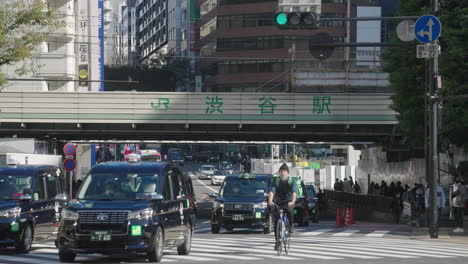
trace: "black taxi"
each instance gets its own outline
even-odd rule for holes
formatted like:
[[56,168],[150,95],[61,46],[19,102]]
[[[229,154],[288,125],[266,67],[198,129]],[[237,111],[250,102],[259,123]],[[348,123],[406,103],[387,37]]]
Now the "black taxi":
[[111,162],[99,164],[92,168],[83,182],[75,197],[63,211],[57,239],[60,261],[65,262],[73,262],[77,254],[91,254],[95,253],[108,254],[144,253],[150,262],[161,262],[164,248],[176,247],[179,255],[188,255],[191,248],[191,241],[193,230],[193,211],[191,207],[191,201],[185,183],[186,179],[182,170],[174,164],[163,162],[138,162],[133,159],[128,162]]
[[30,251],[32,243],[53,240],[57,230],[57,224],[59,223],[60,209],[68,199],[65,193],[65,183],[60,169],[54,166],[46,165],[9,165],[7,166],[0,166],[0,247],[14,246],[18,252],[26,253]]
[[231,231],[235,228],[262,228],[265,234],[269,234],[273,228],[272,221],[268,207],[267,201],[269,190],[271,184],[272,176],[265,174],[242,174],[238,175],[227,175],[221,186],[219,193],[211,193],[210,197],[215,198],[211,214],[211,227],[212,233],[219,233],[221,228]]

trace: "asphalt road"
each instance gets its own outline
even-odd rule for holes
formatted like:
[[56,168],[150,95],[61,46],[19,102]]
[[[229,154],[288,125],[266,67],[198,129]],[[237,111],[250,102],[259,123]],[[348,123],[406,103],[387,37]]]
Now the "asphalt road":
[[[215,264],[220,262],[227,263],[312,263],[316,264],[327,263],[375,264],[386,263],[435,264],[444,263],[457,264],[468,263],[468,238],[463,236],[442,240],[431,240],[415,236],[404,226],[359,222],[354,225],[343,228],[336,228],[334,221],[321,221],[317,224],[312,224],[308,227],[296,227],[296,232],[291,240],[291,252],[286,256],[278,256],[273,249],[274,241],[273,234],[267,235],[263,234],[262,230],[242,229],[235,229],[231,231],[221,230],[220,234],[212,234],[209,218],[199,218],[193,237],[190,256],[179,256],[175,249],[165,249],[162,263],[211,263]],[[60,263],[55,246],[51,243],[33,244],[33,250],[28,254],[16,254],[13,249],[5,249],[0,252],[0,264],[8,264],[31,263],[35,264],[50,263]],[[202,164],[187,163],[185,169],[192,177],[199,206],[203,212],[201,216],[208,216],[212,201],[207,194],[219,190],[219,186],[211,186],[209,180],[198,180],[195,173]],[[95,254],[91,255],[78,255],[76,263],[148,263],[144,255],[119,255],[107,256]]]
[[[231,231],[222,230],[221,234],[211,234],[209,220],[200,220],[193,236],[191,252],[189,256],[178,256],[176,250],[165,250],[162,263],[176,262],[181,263],[234,263],[282,263],[286,261],[290,263],[354,263],[358,264],[394,263],[435,264],[442,263],[459,264],[468,262],[468,244],[461,243],[457,244],[432,240],[413,239],[410,234],[403,232],[391,225],[372,226],[364,224],[344,228],[335,228],[333,222],[323,222],[306,227],[297,227],[295,235],[291,238],[291,252],[286,256],[277,256],[273,249],[274,241],[273,235],[265,235],[259,230],[242,229]],[[59,263],[56,247],[51,243],[35,244],[30,254],[15,254],[13,249],[0,251],[0,263],[16,264],[21,263],[32,263],[36,264],[49,263]],[[125,255],[105,256],[97,254],[91,255],[78,255],[76,263],[148,263],[143,255]]]

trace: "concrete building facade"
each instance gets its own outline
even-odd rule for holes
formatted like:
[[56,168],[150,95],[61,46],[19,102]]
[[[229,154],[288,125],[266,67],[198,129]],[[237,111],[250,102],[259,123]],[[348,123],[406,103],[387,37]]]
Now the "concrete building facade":
[[[33,61],[36,69],[26,75],[18,76],[14,74],[14,67],[6,67],[2,69],[11,78],[34,79],[33,81],[10,81],[7,86],[2,89],[6,91],[61,91],[65,92],[82,91],[98,91],[103,90],[103,83],[98,81],[103,79],[104,49],[104,23],[105,5],[104,0],[93,1],[83,0],[46,0],[48,9],[56,13],[65,25],[48,34],[46,40],[35,50]],[[87,82],[92,80],[98,82]]]

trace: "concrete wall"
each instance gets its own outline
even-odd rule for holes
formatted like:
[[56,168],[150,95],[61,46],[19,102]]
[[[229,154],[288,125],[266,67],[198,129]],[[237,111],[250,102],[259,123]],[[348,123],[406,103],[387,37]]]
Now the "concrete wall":
[[77,144],[77,149],[76,156],[77,166],[75,178],[78,179],[82,179],[82,181],[90,169],[91,167],[91,145],[83,144],[79,144],[78,146]]
[[[382,151],[382,147],[373,147],[361,151],[361,155],[362,159],[358,161],[357,172],[357,179],[364,193],[367,192],[368,183],[373,181],[379,184],[383,179],[388,184],[392,182],[400,181],[411,186],[416,182],[426,184],[424,159],[412,159],[408,161],[400,162],[394,162],[388,163],[386,160],[386,153]],[[452,176],[447,173],[451,162],[447,155],[443,153],[439,153],[440,179],[442,185],[447,185],[452,183]],[[460,161],[468,159],[467,153],[464,153],[462,149],[454,149],[453,163],[456,164]]]

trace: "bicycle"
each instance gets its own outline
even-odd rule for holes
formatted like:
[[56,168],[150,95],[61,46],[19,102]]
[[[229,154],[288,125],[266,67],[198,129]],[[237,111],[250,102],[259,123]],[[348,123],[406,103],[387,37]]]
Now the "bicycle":
[[287,203],[286,205],[281,207],[281,208],[277,205],[276,205],[279,210],[279,215],[276,228],[277,228],[276,233],[277,252],[278,256],[281,256],[284,246],[284,251],[286,255],[288,254],[290,247],[290,242],[289,223],[288,218],[284,212],[284,208],[287,208]]

